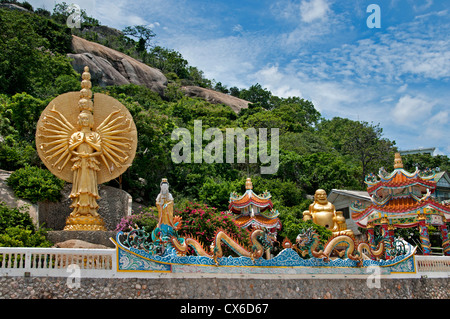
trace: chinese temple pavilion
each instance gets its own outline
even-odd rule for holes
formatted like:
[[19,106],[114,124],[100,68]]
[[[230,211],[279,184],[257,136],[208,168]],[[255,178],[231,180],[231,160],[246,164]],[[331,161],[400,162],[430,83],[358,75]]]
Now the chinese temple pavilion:
[[409,173],[403,169],[403,165],[400,154],[396,152],[393,172],[389,174],[384,169],[380,169],[378,176],[380,180],[373,174],[366,176],[367,191],[371,198],[372,204],[366,208],[359,202],[354,202],[351,206],[352,218],[357,225],[368,230],[369,241],[374,245],[374,226],[381,226],[386,249],[386,254],[389,258],[389,250],[393,242],[393,232],[395,228],[405,228],[418,227],[423,253],[427,256],[431,251],[427,225],[434,225],[440,229],[444,254],[450,256],[450,243],[448,235],[447,221],[450,221],[450,206],[439,203],[430,195],[435,191],[436,183],[433,179],[436,173],[428,169],[421,171],[417,170],[413,173]]
[[239,227],[251,230],[253,228],[267,229],[273,232],[281,229],[281,223],[278,218],[279,212],[273,208],[273,204],[271,200],[271,194],[267,191],[260,195],[256,195],[253,191],[253,187],[251,179],[247,177],[246,184],[246,192],[241,196],[240,196],[234,192],[230,195],[229,211],[235,215],[234,221]]

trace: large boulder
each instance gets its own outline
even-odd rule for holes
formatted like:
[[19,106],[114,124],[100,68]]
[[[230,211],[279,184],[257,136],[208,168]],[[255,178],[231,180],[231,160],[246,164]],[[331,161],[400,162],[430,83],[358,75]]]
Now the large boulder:
[[97,82],[100,86],[117,85],[127,84],[131,83],[147,87],[163,96],[165,88],[167,87],[167,79],[161,71],[151,67],[125,54],[97,43],[86,40],[73,35],[72,44],[73,53],[68,54],[68,57],[73,58],[72,65],[75,70],[81,74],[83,72],[84,66],[88,66],[90,70],[92,80]]
[[196,86],[183,86],[182,89],[188,97],[198,97],[203,99],[213,104],[224,104],[231,107],[233,111],[237,113],[243,108],[247,108],[250,102],[227,94],[219,92],[209,89]]
[[75,239],[70,239],[62,242],[59,242],[54,245],[53,248],[74,248],[95,249],[105,249],[112,248],[104,245],[91,243],[83,240]]
[[11,187],[8,186],[6,180],[10,176],[12,172],[3,170],[0,169],[0,202],[4,202],[8,206],[11,208],[19,208],[23,207],[26,209],[23,211],[27,211],[32,219],[35,225],[38,226],[38,205],[30,203],[30,201],[19,198],[14,195],[14,192]]
[[[97,202],[99,206],[98,214],[104,219],[106,230],[113,231],[120,222],[122,217],[128,216],[132,213],[131,209],[132,197],[126,192],[120,189],[110,186],[100,185],[98,186],[100,198]],[[39,209],[39,223],[44,225],[44,227],[50,228],[56,231],[59,230],[63,230],[66,222],[66,218],[70,215],[72,209],[70,207],[72,201],[69,197],[71,190],[72,184],[66,184],[61,192],[62,196],[60,202],[52,202],[46,201],[38,203]]]

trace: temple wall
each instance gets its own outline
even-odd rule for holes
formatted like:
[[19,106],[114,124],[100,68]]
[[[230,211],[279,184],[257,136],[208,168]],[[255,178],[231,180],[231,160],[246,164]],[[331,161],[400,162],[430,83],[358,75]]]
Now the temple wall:
[[279,278],[267,279],[232,278],[81,278],[79,282],[68,282],[68,277],[15,277],[1,276],[0,281],[0,299],[37,298],[97,299],[172,298],[197,299],[197,303],[200,299],[239,299],[243,298],[258,299],[317,299],[321,298],[330,299],[430,299],[450,299],[450,278],[435,278],[381,279],[378,287],[369,287],[367,278],[317,279],[283,279]]

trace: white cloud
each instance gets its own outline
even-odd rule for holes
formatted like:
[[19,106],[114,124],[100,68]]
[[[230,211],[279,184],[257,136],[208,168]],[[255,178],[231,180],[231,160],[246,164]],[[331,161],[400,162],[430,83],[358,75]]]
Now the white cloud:
[[303,21],[309,23],[315,20],[325,18],[330,10],[329,5],[326,0],[303,0],[300,5],[300,16]]
[[423,11],[427,9],[433,5],[433,0],[425,0],[425,3],[424,3],[420,5],[415,5],[417,4],[413,5],[414,12],[415,11]]
[[413,97],[406,95],[401,97],[397,103],[392,111],[392,114],[396,121],[401,124],[413,125],[417,121],[429,117],[432,109],[435,102],[431,102],[424,99],[420,97]]

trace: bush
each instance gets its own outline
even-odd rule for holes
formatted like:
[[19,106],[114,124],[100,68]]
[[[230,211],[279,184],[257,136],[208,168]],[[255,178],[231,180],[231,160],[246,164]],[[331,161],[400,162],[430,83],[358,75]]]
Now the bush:
[[21,141],[17,136],[11,135],[7,135],[0,143],[0,168],[10,171],[16,170],[25,166],[31,163],[38,162],[38,156],[36,151],[30,143],[26,141]]
[[118,225],[117,225],[115,230],[118,231],[128,232],[137,227],[144,229],[149,235],[157,225],[158,219],[158,213],[156,207],[146,207],[141,213],[137,214],[133,214],[129,216],[123,217]]
[[58,201],[61,196],[61,191],[65,183],[64,181],[56,177],[50,172],[41,168],[32,166],[26,166],[23,168],[19,169],[12,173],[10,177],[7,179],[7,183],[13,190],[16,196],[21,198],[30,200],[33,204],[39,201]]
[[22,228],[18,226],[13,227],[8,227],[5,231],[5,233],[0,234],[0,246],[5,247],[50,247],[54,244],[47,240],[45,235],[46,231],[41,229],[35,232],[31,230]]
[[48,247],[52,246],[52,243],[46,239],[46,230],[42,229],[36,230],[32,220],[29,214],[21,208],[9,208],[4,202],[0,202],[0,247]]
[[7,206],[4,202],[0,202],[0,233],[4,233],[8,227],[12,227],[17,226],[25,229],[29,229],[33,231],[35,230],[35,228],[32,220],[28,213],[22,208],[11,208]]

